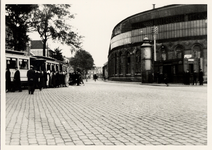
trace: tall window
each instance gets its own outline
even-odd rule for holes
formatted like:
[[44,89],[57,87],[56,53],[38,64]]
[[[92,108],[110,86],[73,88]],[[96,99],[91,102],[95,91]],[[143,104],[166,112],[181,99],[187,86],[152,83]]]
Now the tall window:
[[139,48],[136,52],[135,59],[135,73],[140,73],[141,71],[141,51]]
[[130,54],[131,53],[127,52],[126,57],[126,73],[128,74],[132,73],[129,71],[132,69],[130,67],[131,63]]
[[193,52],[193,57],[196,58],[200,58],[201,56],[201,47],[198,45],[196,45],[192,48]]
[[117,65],[118,59],[117,61],[118,58],[116,52],[115,55],[115,63],[114,61],[115,65],[115,74],[117,74]]
[[162,52],[161,57],[164,62],[167,58],[166,50],[164,49],[162,49]]
[[19,59],[19,68],[22,69],[28,69],[29,68],[28,65],[28,60],[26,59]]
[[6,62],[7,60],[7,67],[10,69],[15,69],[16,66],[17,68],[17,59],[15,58],[7,58]]
[[175,55],[176,59],[182,59],[183,55],[182,53],[183,51],[183,47],[180,45],[176,47],[175,51]]
[[122,53],[121,51],[119,54],[119,74],[123,74],[122,66],[123,62]]

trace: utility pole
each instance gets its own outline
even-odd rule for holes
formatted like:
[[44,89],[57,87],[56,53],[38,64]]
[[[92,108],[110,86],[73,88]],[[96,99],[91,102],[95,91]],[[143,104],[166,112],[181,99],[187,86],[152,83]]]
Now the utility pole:
[[158,33],[158,27],[154,25],[152,28],[153,37],[154,41],[154,61],[156,61],[156,36]]

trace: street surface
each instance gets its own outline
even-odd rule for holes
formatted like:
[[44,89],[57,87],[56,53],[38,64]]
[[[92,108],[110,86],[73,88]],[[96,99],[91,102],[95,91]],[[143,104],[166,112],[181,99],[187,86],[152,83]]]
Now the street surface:
[[142,85],[138,83],[131,83],[109,82],[88,80],[85,84],[86,85],[44,89],[40,92],[37,88],[34,95],[29,95],[27,90],[23,90],[22,92],[6,93],[6,100],[5,139],[6,145],[98,145],[155,145],[199,145],[203,146],[207,145],[207,85],[199,86],[171,85],[168,87],[162,84],[157,86],[149,85]]

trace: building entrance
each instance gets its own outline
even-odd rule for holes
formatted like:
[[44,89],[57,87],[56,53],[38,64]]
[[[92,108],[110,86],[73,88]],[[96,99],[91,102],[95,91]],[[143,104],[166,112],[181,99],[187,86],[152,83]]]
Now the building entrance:
[[166,74],[169,80],[169,82],[172,82],[172,76],[171,69],[171,65],[165,65],[163,69],[163,73],[164,77]]
[[193,64],[189,64],[189,72],[192,73],[194,72],[194,65]]

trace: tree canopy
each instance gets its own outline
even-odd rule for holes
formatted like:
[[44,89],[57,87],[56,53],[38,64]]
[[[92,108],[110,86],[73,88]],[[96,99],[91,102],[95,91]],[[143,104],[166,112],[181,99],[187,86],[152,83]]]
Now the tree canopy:
[[82,71],[86,71],[86,72],[91,69],[92,69],[94,65],[94,61],[91,54],[88,52],[84,50],[79,50],[75,53],[74,57],[70,58],[70,64],[74,69],[75,70],[80,69]]
[[51,56],[54,58],[58,60],[59,60],[63,61],[64,59],[61,51],[63,50],[59,49],[59,47],[54,50],[54,54]]
[[77,32],[72,31],[72,26],[66,21],[69,21],[74,18],[74,14],[70,14],[70,9],[71,5],[67,4],[42,4],[44,5],[39,5],[38,9],[34,10],[32,21],[32,25],[34,28],[39,34],[42,40],[43,44],[43,54],[45,57],[45,52],[47,40],[50,39],[58,41],[69,46],[73,46],[79,49],[81,44],[80,40],[83,36],[79,36]]
[[7,46],[16,50],[25,50],[26,48],[26,44],[29,40],[29,38],[26,34],[29,28],[30,24],[29,20],[30,16],[30,12],[35,9],[38,8],[38,5],[24,5],[11,4],[7,4],[5,8],[6,8],[6,32],[8,36],[6,36],[6,40]]

